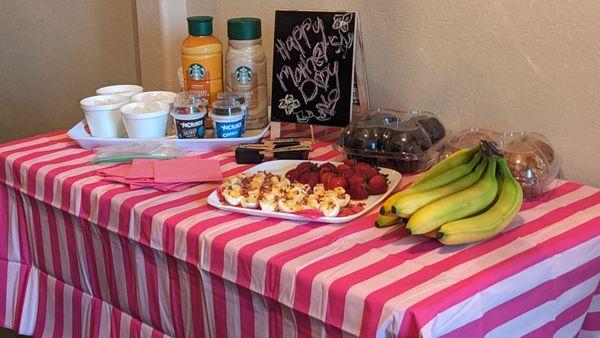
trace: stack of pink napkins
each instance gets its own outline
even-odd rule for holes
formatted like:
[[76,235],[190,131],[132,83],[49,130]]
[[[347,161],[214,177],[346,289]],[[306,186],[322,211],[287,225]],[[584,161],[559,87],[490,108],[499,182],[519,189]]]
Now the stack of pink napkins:
[[97,170],[97,174],[104,179],[129,185],[131,190],[146,188],[150,188],[162,191],[181,191],[202,182],[222,181],[222,175],[220,165],[218,160],[209,160],[194,156],[165,160],[139,159],[134,159],[131,164],[124,164],[104,169]]

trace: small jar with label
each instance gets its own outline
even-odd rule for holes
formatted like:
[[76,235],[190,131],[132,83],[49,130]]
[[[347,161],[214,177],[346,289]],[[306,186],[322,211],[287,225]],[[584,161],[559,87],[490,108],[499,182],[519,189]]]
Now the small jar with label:
[[173,111],[171,112],[176,130],[178,138],[183,139],[204,138],[206,127],[206,108],[208,103],[207,100],[203,99],[202,94],[197,92],[181,92],[175,97]]
[[244,115],[244,119],[242,125],[242,129],[241,133],[242,137],[245,136],[246,130],[246,123],[248,116],[248,105],[246,102],[245,96],[243,93],[233,92],[222,92],[217,94],[217,100],[235,100],[239,102],[241,106],[242,111]]
[[246,119],[246,129],[260,129],[265,127],[268,123],[267,108],[268,102],[266,60],[261,38],[261,21],[257,18],[236,18],[227,20],[228,34],[228,47],[225,59],[225,90],[242,93],[248,106],[248,115]]
[[213,103],[211,111],[209,115],[213,123],[214,134],[216,138],[240,138],[242,135],[242,128],[244,117],[240,103],[236,100],[218,100]]

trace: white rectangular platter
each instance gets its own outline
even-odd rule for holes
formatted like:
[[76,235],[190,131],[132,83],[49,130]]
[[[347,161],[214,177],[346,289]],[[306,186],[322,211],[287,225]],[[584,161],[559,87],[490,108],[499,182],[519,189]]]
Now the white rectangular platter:
[[[211,193],[207,200],[208,204],[225,211],[241,213],[261,217],[269,217],[308,222],[335,223],[344,223],[349,222],[361,216],[380,203],[395,189],[400,182],[402,177],[400,173],[394,170],[384,168],[380,168],[380,172],[388,177],[389,185],[386,193],[379,195],[369,196],[367,200],[357,201],[365,204],[365,208],[360,212],[348,216],[340,217],[322,217],[313,219],[300,215],[282,212],[268,212],[257,209],[249,209],[241,207],[232,206],[221,202],[219,198],[216,190]],[[245,174],[251,174],[260,171],[267,171],[276,174],[284,175],[289,170],[296,167],[297,164],[305,161],[301,160],[277,160],[275,161],[270,161],[259,164],[243,172]],[[327,163],[323,161],[310,161],[317,164]],[[341,163],[337,162],[330,162],[336,165]]]
[[[170,136],[155,140],[163,140],[167,144],[172,144],[180,147],[192,152],[205,152],[228,149],[232,146],[243,143],[255,143],[260,141],[267,133],[269,126],[263,129],[255,130],[247,130],[245,137],[239,138],[214,138],[192,139],[179,139],[175,136]],[[102,146],[107,146],[121,144],[129,144],[142,142],[148,140],[125,138],[99,138],[91,136],[86,130],[85,125],[85,120],[82,120],[68,131],[67,135],[85,149],[91,149]]]

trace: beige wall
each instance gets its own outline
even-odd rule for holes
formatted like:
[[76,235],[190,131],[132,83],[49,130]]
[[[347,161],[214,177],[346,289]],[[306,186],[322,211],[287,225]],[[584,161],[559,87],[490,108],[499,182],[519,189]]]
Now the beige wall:
[[272,53],[274,9],[347,9],[360,11],[366,51],[370,95],[374,106],[401,108],[415,108],[437,112],[451,129],[457,130],[469,127],[481,127],[499,130],[534,130],[545,134],[552,142],[563,159],[564,174],[571,179],[600,186],[600,33],[600,0],[561,1],[480,0],[340,1],[292,1],[228,0],[212,1],[188,0],[188,15],[214,15],[216,33],[226,44],[226,18],[240,16],[255,16],[263,19],[263,40],[268,53]]
[[0,11],[0,104],[0,142],[50,131],[69,128],[84,117],[79,106],[80,99],[94,94],[96,88],[109,84],[138,82],[134,36],[134,9],[130,0],[76,1],[62,0],[42,1],[21,0],[17,1],[3,1]]

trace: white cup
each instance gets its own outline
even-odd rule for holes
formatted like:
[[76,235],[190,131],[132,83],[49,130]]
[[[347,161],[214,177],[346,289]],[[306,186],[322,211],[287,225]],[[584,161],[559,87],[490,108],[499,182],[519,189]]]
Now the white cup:
[[150,101],[161,102],[166,103],[172,105],[177,94],[173,92],[165,91],[150,91],[148,92],[144,92],[138,93],[132,96],[132,102],[137,102]]
[[151,103],[158,105],[158,109],[145,112],[141,112],[138,110],[146,108],[147,102],[132,102],[121,107],[121,115],[129,138],[142,139],[147,139],[160,138],[165,136],[166,127],[170,108],[169,104],[157,101]]
[[121,117],[120,108],[130,102],[127,97],[119,95],[99,95],[81,99],[80,105],[84,112],[86,120],[93,137],[114,138],[122,136],[126,133]]
[[134,95],[143,91],[143,87],[136,85],[112,85],[110,86],[102,87],[96,90],[97,95],[111,95],[113,94],[125,96],[130,98]]

